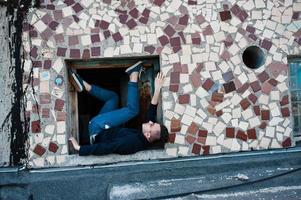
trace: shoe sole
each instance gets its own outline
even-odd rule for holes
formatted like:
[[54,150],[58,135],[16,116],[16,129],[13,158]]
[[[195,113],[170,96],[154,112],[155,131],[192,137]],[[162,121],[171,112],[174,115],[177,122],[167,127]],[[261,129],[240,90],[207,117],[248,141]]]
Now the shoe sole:
[[79,80],[78,81],[78,77],[74,74],[76,73],[72,72],[70,74],[70,81],[71,83],[75,88],[78,92],[82,92],[83,91],[83,87]]
[[135,68],[144,62],[140,61],[136,63],[130,67],[125,70],[125,72],[129,74],[131,70]]

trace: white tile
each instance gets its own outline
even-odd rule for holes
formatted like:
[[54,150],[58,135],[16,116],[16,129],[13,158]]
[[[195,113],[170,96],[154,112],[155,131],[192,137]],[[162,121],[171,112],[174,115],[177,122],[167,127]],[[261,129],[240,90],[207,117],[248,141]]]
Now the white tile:
[[278,143],[276,139],[273,139],[271,144],[271,148],[282,148],[282,146]]
[[183,124],[190,125],[194,118],[186,114],[184,114],[181,121]]
[[84,35],[82,36],[81,37],[81,44],[84,46],[91,45],[91,39],[90,35]]
[[58,144],[66,144],[66,135],[57,135],[57,140]]
[[213,129],[213,133],[217,136],[218,136],[225,130],[226,126],[227,125],[222,122],[218,122],[214,127]]
[[35,158],[37,159],[33,159],[33,162],[36,167],[44,167],[45,163],[45,158]]
[[218,111],[230,105],[231,103],[228,99],[219,104],[215,106],[216,110]]
[[241,117],[242,112],[240,107],[237,108],[232,110],[232,117],[236,119]]
[[240,50],[240,49],[235,43],[231,45],[229,49],[229,51],[232,55],[236,55]]
[[239,124],[239,128],[240,128],[245,131],[248,129],[249,123],[244,121],[240,121]]
[[184,106],[180,104],[176,104],[175,107],[174,111],[179,114],[182,115],[183,114],[185,110],[185,106]]
[[197,113],[202,119],[206,119],[207,118],[207,114],[201,109],[198,109]]
[[261,123],[260,119],[258,119],[260,118],[256,116],[256,117],[249,119],[250,127],[253,128],[259,126]]
[[283,92],[288,90],[288,88],[285,82],[278,84],[278,86],[277,86],[280,92]]
[[220,42],[224,40],[225,40],[226,36],[225,38],[225,35],[223,31],[219,31],[221,32],[218,32],[214,34],[214,39],[215,37],[216,42]]
[[180,61],[179,58],[178,54],[172,54],[168,56],[169,58],[169,62],[172,63],[176,63]]
[[131,49],[130,45],[121,45],[120,48],[121,51],[119,52],[122,54],[131,54],[132,53],[132,49]]
[[85,1],[81,1],[81,4],[85,7],[87,8],[88,7],[95,1],[93,0],[83,0]]
[[[183,86],[183,93],[189,93],[193,91],[193,88],[191,84],[185,84],[187,85]],[[191,100],[191,95],[190,97],[190,102]]]
[[246,2],[243,6],[243,8],[250,11],[251,10],[255,7],[254,2],[253,0],[250,0]]
[[47,26],[45,25],[43,21],[40,20],[38,21],[33,25],[39,33],[41,33],[46,30]]
[[271,100],[278,101],[280,100],[280,92],[278,91],[271,91],[270,96],[271,96]]
[[228,113],[223,113],[223,115],[221,117],[224,121],[227,125],[228,124],[232,118],[232,115]]
[[228,149],[231,149],[233,141],[233,139],[225,139],[223,142],[223,146]]
[[282,142],[284,137],[283,134],[284,133],[281,133],[277,132],[276,135],[277,140]]
[[283,121],[283,126],[286,127],[290,124],[291,124],[291,122],[289,118],[286,118],[284,122]]
[[269,101],[269,96],[263,94],[262,93],[258,99],[258,102],[261,104],[268,105]]
[[166,154],[173,157],[177,157],[177,148],[173,148],[167,147],[166,150]]
[[238,139],[233,139],[232,142],[231,151],[240,151],[241,147],[237,140]]
[[63,17],[65,18],[72,15],[73,13],[73,9],[69,6],[67,7],[62,8]]
[[64,121],[59,121],[56,123],[57,129],[57,134],[61,134],[65,133],[66,129],[66,122]]
[[180,77],[180,83],[188,83],[190,79],[188,78],[190,78],[188,74],[182,74],[181,72]]
[[203,119],[201,117],[195,116],[194,120],[192,121],[198,124],[199,125],[201,125],[203,123]]
[[253,118],[253,110],[249,109],[246,109],[246,110],[242,112],[242,115],[245,120],[247,120],[251,118],[252,116]]
[[208,131],[208,133],[211,133],[213,128],[213,124],[207,123],[208,122],[203,122],[202,127],[204,129]]
[[107,47],[104,51],[104,57],[113,57],[114,47]]
[[208,119],[208,123],[215,125],[216,125],[216,124],[218,120],[217,118],[213,117],[209,117]]
[[231,122],[232,126],[234,127],[238,127],[238,119],[232,119]]
[[240,73],[242,74],[238,76],[239,81],[243,84],[247,82],[248,82],[248,78],[245,73]]
[[157,38],[156,34],[148,34],[147,36],[148,40],[148,44],[151,45],[157,44]]
[[139,43],[134,43],[133,50],[134,53],[142,53],[143,45]]
[[235,106],[239,104],[241,102],[242,98],[240,95],[236,94],[234,94],[234,96],[230,99],[232,100],[230,100],[233,105]]
[[200,100],[200,103],[203,108],[205,108],[209,105],[208,101],[204,98]]
[[284,121],[284,118],[280,117],[274,117],[269,121],[268,125],[269,123],[269,126],[275,126],[279,124],[280,122]]
[[256,140],[252,141],[249,145],[249,148],[258,149],[258,140]]
[[271,139],[264,137],[263,137],[260,142],[259,146],[266,149],[269,147],[271,140]]
[[288,127],[285,129],[284,136],[289,137],[291,136],[292,128]]
[[252,19],[254,20],[258,19],[262,19],[262,11],[260,10],[253,10],[251,13]]
[[265,29],[263,32],[263,37],[268,38],[272,38],[274,33],[274,32],[268,29]]
[[270,110],[272,116],[275,117],[282,115],[281,114],[280,109],[277,107],[274,108]]
[[248,143],[244,142],[242,142],[242,151],[246,151],[250,148],[249,147]]
[[206,140],[205,145],[210,145],[215,146],[217,144],[217,140],[215,136],[207,136]]
[[189,148],[184,146],[179,146],[178,154],[182,156],[187,156],[188,154]]
[[225,134],[220,134],[217,139],[217,144],[222,145],[224,144]]
[[180,56],[181,64],[190,64],[191,62],[191,56],[189,55],[182,55],[184,56]]
[[276,127],[267,126],[266,129],[266,134],[264,134],[268,137],[273,138],[275,137],[275,131],[276,133],[275,128]]
[[276,131],[279,132],[283,133],[285,130],[282,126],[276,126]]
[[191,106],[187,105],[185,110],[185,114],[189,115],[193,117],[195,117],[196,112],[196,108],[195,108]]
[[59,75],[60,72],[64,66],[64,65],[61,58],[57,58],[57,59],[52,66],[52,67]]
[[215,146],[210,149],[212,149],[212,153],[215,154],[221,153],[222,149],[221,151],[221,146]]
[[175,140],[175,144],[185,144],[185,137],[183,135],[177,134],[176,135]]

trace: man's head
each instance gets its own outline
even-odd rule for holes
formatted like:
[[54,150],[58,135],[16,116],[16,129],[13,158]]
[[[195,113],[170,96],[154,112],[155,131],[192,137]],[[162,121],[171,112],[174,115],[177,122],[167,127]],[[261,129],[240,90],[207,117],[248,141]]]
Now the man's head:
[[151,143],[155,142],[156,141],[160,140],[165,143],[168,139],[168,132],[167,128],[163,125],[150,121],[146,123],[143,123],[142,126],[142,131],[147,140]]

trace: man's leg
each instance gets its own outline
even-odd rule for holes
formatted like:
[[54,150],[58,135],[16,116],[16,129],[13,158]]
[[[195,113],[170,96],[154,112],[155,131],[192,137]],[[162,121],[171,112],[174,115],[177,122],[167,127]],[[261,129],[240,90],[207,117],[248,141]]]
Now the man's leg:
[[91,120],[89,124],[89,128],[90,136],[95,135],[99,133],[103,130],[119,126],[128,121],[139,113],[139,101],[138,78],[139,72],[132,72],[130,75],[130,80],[128,84],[128,92],[127,103],[126,107],[112,111],[100,114],[95,117]]

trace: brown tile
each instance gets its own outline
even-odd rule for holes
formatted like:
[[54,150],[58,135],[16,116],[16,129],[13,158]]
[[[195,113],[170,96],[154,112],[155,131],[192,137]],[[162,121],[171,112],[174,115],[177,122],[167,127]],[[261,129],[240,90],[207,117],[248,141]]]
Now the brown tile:
[[284,108],[282,108],[281,111],[283,117],[289,117],[290,115],[290,111],[288,107]]
[[229,93],[236,90],[236,89],[235,85],[233,81],[223,84],[224,90],[225,88],[225,93]]
[[249,101],[247,100],[249,99],[243,99],[240,103],[241,106],[243,110],[245,110],[251,105]]
[[144,51],[150,53],[148,54],[153,54],[156,48],[154,46],[150,45],[149,46],[145,46],[144,49]]
[[219,12],[221,21],[226,21],[231,19],[232,18],[231,15],[230,11],[221,11],[223,12]]
[[126,24],[130,30],[131,29],[132,29],[136,27],[137,25],[137,24],[134,19],[131,19],[127,21]]
[[277,86],[278,82],[278,81],[273,78],[272,78],[267,82],[273,86]]
[[99,47],[92,47],[91,50],[91,55],[94,56],[100,56],[101,48]]
[[209,24],[207,27],[206,25],[204,32],[203,30],[203,34],[204,36],[209,35],[213,35],[213,33],[214,33],[212,28]]
[[246,29],[247,32],[252,33],[254,34],[256,30],[255,28],[249,25],[248,25]]
[[197,143],[193,144],[192,153],[198,155],[200,154],[201,149],[201,145],[199,144],[195,144]]
[[203,144],[207,143],[206,142],[206,137],[198,137],[197,142]]
[[261,90],[261,85],[260,87],[259,81],[255,81],[251,83],[250,84],[250,85],[254,93],[256,93],[256,92]]
[[50,94],[46,93],[44,94],[40,94],[39,96],[40,100],[40,104],[47,104],[51,103],[51,98]]
[[285,139],[282,143],[282,145],[284,148],[289,147],[292,145],[291,140],[291,138],[289,138]]
[[179,88],[179,85],[178,84],[174,84],[169,86],[169,91],[174,92],[178,92]]
[[230,11],[235,15],[238,15],[241,11],[240,7],[236,4],[235,4],[231,7]]
[[129,13],[130,17],[131,15],[132,17],[137,19],[139,15],[139,12],[137,8],[133,8]]
[[198,132],[199,128],[196,123],[192,122],[190,126],[188,128],[187,132],[193,135],[194,135]]
[[115,42],[119,42],[119,41],[123,40],[123,38],[120,33],[121,32],[117,32],[112,35],[112,36]]
[[257,99],[256,95],[254,94],[250,94],[248,97],[248,98],[254,105],[256,103]]
[[209,155],[210,151],[210,146],[206,145],[208,146],[202,146],[202,148],[204,151],[203,150],[203,155]]
[[194,143],[196,139],[196,138],[190,135],[186,135],[185,138],[186,141],[190,144]]
[[236,138],[240,139],[244,141],[247,141],[248,137],[246,133],[245,135],[245,132],[241,130],[238,130],[237,133]]
[[269,95],[272,90],[272,87],[274,87],[267,82],[264,82],[262,85],[262,91],[264,94],[268,94]]
[[249,139],[257,139],[256,133],[256,129],[254,128],[252,129],[247,130],[247,134]]
[[207,137],[208,131],[206,130],[199,130],[198,132],[198,136],[201,137]]
[[178,120],[174,118],[172,118],[171,122],[171,126],[170,129],[171,127],[171,132],[179,132],[181,129],[181,124],[180,120]]
[[128,15],[124,14],[120,14],[122,15],[119,15],[119,20],[121,24],[126,24],[127,18],[128,20]]
[[235,128],[231,127],[227,127],[226,130],[226,137],[231,138],[235,138]]
[[261,114],[260,107],[258,106],[253,106],[253,110],[256,116],[260,116]]
[[164,0],[154,0],[153,3],[158,6],[160,6],[166,1]]
[[263,83],[269,79],[269,76],[266,71],[264,71],[258,75],[257,76],[259,79],[261,83]]
[[203,84],[202,87],[207,91],[209,91],[214,84],[214,83],[211,79],[207,79]]
[[283,96],[281,102],[280,100],[280,105],[283,106],[288,104],[289,102],[289,97],[290,96],[287,95]]
[[170,143],[174,143],[175,141],[176,134],[174,133],[170,133],[169,135],[168,142]]
[[66,121],[66,113],[61,111],[57,111],[56,114],[56,120],[59,121]]
[[78,3],[76,3],[73,7],[72,5],[73,10],[77,13],[83,10],[84,8]]
[[32,133],[40,133],[41,131],[40,121],[32,121],[31,124],[31,129]]
[[219,117],[224,114],[223,113],[223,112],[224,111],[220,110],[216,112],[216,116]]
[[167,36],[163,35],[164,36],[161,36],[158,38],[161,45],[164,46],[169,43],[169,40]]
[[170,38],[170,45],[173,47],[182,45],[181,44],[181,42],[180,37],[172,37],[174,38]]
[[180,16],[178,24],[182,25],[187,26],[189,17],[189,15],[185,15],[181,17]]
[[42,118],[49,118],[50,114],[50,109],[48,108],[43,108],[42,111]]
[[190,101],[190,95],[189,94],[185,94],[183,95],[179,95],[179,99],[178,100],[180,104],[188,104]]
[[265,129],[267,125],[267,123],[266,122],[262,122],[259,127],[261,129]]
[[270,111],[268,110],[261,110],[261,119],[264,120],[270,120]]
[[80,50],[81,49],[70,49],[70,58],[75,58],[79,59],[81,55]]
[[168,25],[163,31],[164,31],[164,33],[170,37],[172,37],[176,32],[172,26]]
[[54,36],[56,43],[63,43],[64,41],[64,35],[62,34],[58,34],[54,35]]
[[198,88],[201,84],[201,77],[199,73],[195,71],[194,71],[190,77],[191,77],[192,84],[194,88]]
[[38,144],[37,144],[34,149],[33,152],[40,156],[42,156],[46,151],[46,149],[40,145]]
[[224,95],[221,93],[214,92],[213,94],[212,92],[211,101],[218,102],[223,102]]
[[65,101],[61,99],[56,99],[55,104],[55,110],[59,111],[63,111],[62,110],[64,106]]
[[54,153],[56,153],[58,149],[59,148],[57,144],[53,142],[50,142],[49,145],[48,149],[50,149],[48,150]]
[[83,59],[89,59],[90,57],[90,50],[88,49],[84,49],[82,56]]
[[207,105],[207,110],[211,115],[215,115],[216,114],[216,110],[213,106],[209,105],[208,107]]
[[43,69],[50,69],[52,64],[52,61],[50,60],[45,60],[43,65]]
[[238,93],[243,93],[249,88],[250,84],[248,83],[243,84],[241,87],[240,86],[237,90]]
[[67,56],[66,55],[67,48],[63,48],[59,47],[57,49],[57,56],[63,57]]
[[261,44],[261,47],[267,50],[268,51],[269,51],[272,45],[272,42],[266,39],[264,39]]

